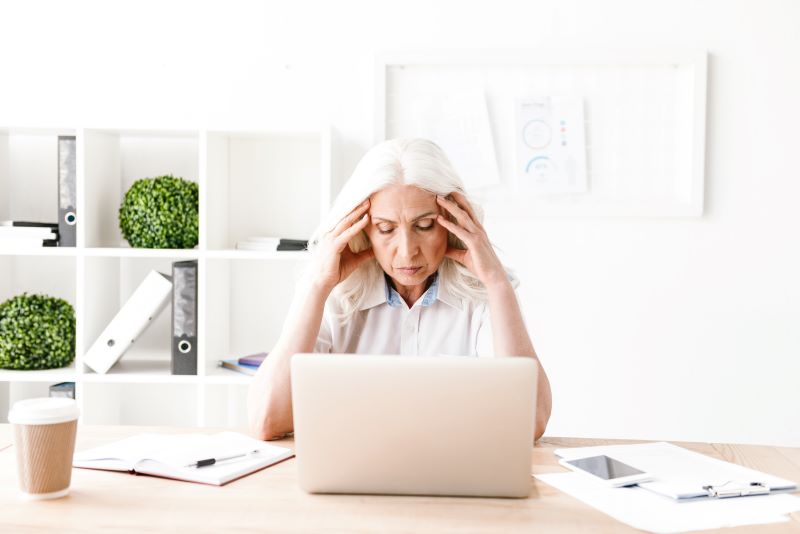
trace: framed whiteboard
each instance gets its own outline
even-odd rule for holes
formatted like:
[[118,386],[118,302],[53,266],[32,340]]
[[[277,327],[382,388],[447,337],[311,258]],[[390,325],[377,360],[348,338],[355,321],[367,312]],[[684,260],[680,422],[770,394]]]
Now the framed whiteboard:
[[[622,51],[482,50],[478,51],[435,51],[387,52],[377,56],[376,77],[375,140],[419,135],[419,123],[410,119],[419,115],[419,101],[450,102],[461,94],[483,94],[491,141],[498,181],[469,191],[490,214],[501,216],[608,216],[695,217],[703,214],[707,54],[704,50],[676,51]],[[515,103],[521,99],[544,97],[580,98],[583,103],[588,191],[580,193],[532,194],[519,190],[516,180],[516,154]],[[469,147],[464,147],[465,157],[451,157],[458,172],[467,172],[479,160],[468,161]],[[475,120],[475,112],[464,121]]]

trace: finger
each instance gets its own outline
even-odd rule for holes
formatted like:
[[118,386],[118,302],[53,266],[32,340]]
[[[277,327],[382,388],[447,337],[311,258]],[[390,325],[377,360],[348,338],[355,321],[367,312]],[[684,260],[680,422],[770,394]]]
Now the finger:
[[481,224],[477,217],[471,204],[468,200],[465,195],[457,191],[453,191],[451,194],[453,198],[459,206],[467,212],[477,227],[481,227]]
[[466,244],[472,241],[472,234],[457,224],[447,220],[446,218],[441,215],[437,215],[437,222],[460,239]]
[[341,219],[331,232],[333,237],[337,237],[354,224],[362,217],[369,208],[370,204],[369,199],[366,199],[349,213],[348,215]]
[[445,257],[450,258],[462,264],[466,264],[465,263],[464,259],[468,251],[467,250],[448,247],[445,253]]
[[460,207],[454,201],[441,196],[437,196],[437,202],[455,217],[455,218],[462,227],[469,231],[474,232],[478,230],[468,213]]
[[339,252],[343,251],[351,239],[353,238],[365,228],[369,222],[369,215],[365,212],[356,222],[342,232],[334,241],[334,245]]

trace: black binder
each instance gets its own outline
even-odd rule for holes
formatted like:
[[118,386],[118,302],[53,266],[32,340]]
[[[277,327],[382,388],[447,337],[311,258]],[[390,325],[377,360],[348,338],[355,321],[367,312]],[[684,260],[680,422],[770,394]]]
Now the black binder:
[[197,375],[197,333],[198,327],[197,323],[198,307],[197,302],[198,264],[197,260],[173,262],[172,267],[173,296],[172,315],[171,374],[176,375]]
[[58,221],[59,246],[76,247],[76,226],[77,222],[76,205],[76,136],[58,136],[58,177],[59,217]]

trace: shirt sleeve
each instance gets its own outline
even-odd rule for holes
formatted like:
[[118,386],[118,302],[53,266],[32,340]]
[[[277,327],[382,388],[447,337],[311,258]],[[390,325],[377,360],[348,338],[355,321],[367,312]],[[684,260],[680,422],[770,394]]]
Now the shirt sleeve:
[[332,352],[332,335],[330,323],[330,314],[327,305],[324,310],[319,332],[313,351],[315,353],[328,353]]
[[495,357],[493,342],[493,337],[491,324],[491,320],[488,303],[485,303],[475,312],[480,314],[480,318],[477,332],[476,347],[476,355],[479,357]]

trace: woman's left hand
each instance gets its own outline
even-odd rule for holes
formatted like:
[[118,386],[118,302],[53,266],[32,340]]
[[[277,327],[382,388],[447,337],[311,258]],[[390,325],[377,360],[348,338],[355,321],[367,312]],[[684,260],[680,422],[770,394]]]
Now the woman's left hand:
[[466,250],[449,247],[444,255],[462,264],[480,280],[487,288],[494,284],[501,283],[508,283],[507,275],[489,240],[485,230],[476,217],[469,203],[463,195],[457,192],[452,192],[452,200],[441,196],[437,196],[437,202],[455,218],[455,222],[451,222],[441,215],[437,215],[437,222],[461,240],[467,246]]

